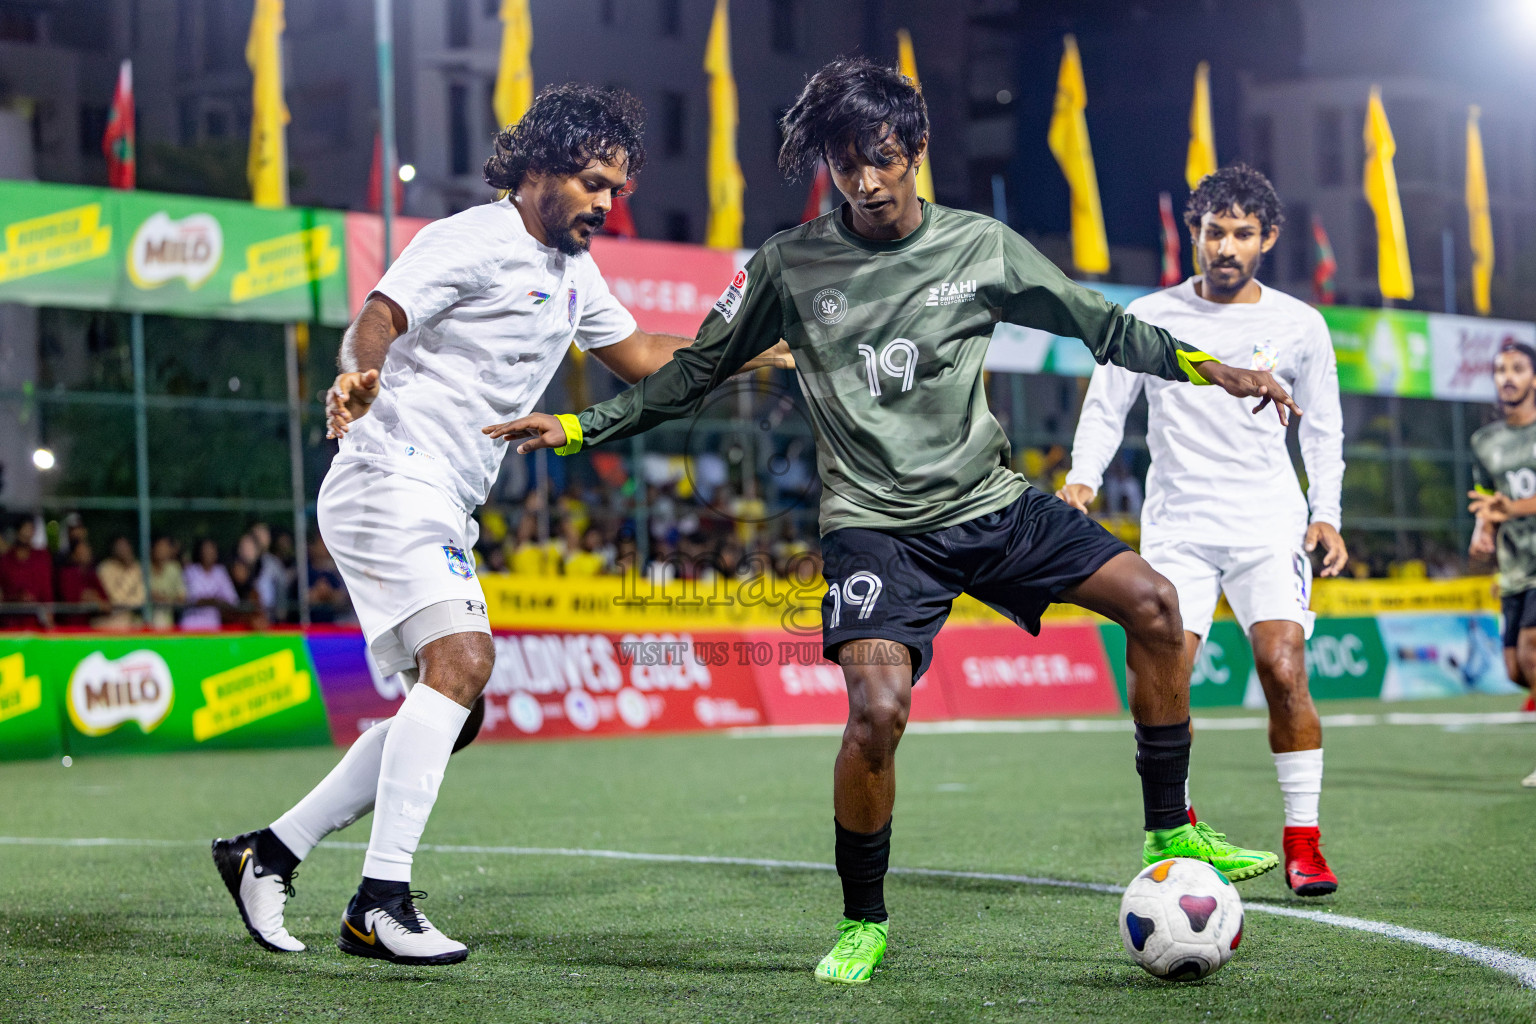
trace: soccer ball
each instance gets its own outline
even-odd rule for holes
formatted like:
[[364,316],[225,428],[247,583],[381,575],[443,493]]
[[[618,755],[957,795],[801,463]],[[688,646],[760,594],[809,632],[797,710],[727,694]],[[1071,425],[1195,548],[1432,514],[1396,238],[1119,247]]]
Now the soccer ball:
[[1244,915],[1240,899],[1230,881],[1214,867],[1200,860],[1174,857],[1154,864],[1141,871],[1126,888],[1120,908],[1119,929],[1125,948],[1135,962],[1152,975],[1168,981],[1193,981],[1209,976],[1226,964],[1241,941]]

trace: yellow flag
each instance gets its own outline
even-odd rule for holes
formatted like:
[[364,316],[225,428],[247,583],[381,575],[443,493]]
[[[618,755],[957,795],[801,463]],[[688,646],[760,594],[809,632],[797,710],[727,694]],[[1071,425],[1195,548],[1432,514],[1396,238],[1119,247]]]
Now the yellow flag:
[[502,0],[499,16],[503,26],[499,67],[493,97],[493,107],[498,125],[505,126],[517,123],[532,104],[534,91],[531,63],[532,29],[528,0]]
[[[914,51],[909,31],[901,28],[898,32],[899,68],[901,73],[912,81],[921,93],[921,87],[916,68]],[[935,201],[930,167],[926,158],[919,167],[916,178],[916,192],[920,198],[930,203]]]
[[1469,240],[1473,256],[1472,267],[1473,299],[1476,313],[1487,316],[1491,310],[1491,282],[1495,259],[1489,200],[1483,148],[1479,124],[1480,107],[1470,106],[1466,132],[1466,202],[1469,221]]
[[1363,188],[1366,200],[1374,212],[1377,234],[1378,276],[1382,299],[1413,299],[1414,291],[1406,235],[1393,162],[1396,146],[1381,100],[1379,87],[1372,86],[1364,137],[1366,151]]
[[1192,104],[1189,117],[1189,138],[1185,172],[1187,184],[1191,191],[1195,190],[1202,179],[1217,169],[1216,155],[1211,111],[1208,62],[1202,61],[1197,66]]
[[290,120],[283,93],[281,40],[285,25],[283,0],[256,0],[246,50],[246,60],[253,74],[252,115],[247,172],[254,206],[272,208],[286,206],[288,201],[285,127]]
[[1053,113],[1048,132],[1048,144],[1068,183],[1071,197],[1071,231],[1073,263],[1081,273],[1106,273],[1111,265],[1085,114],[1086,90],[1075,36],[1065,36],[1065,51],[1059,70]]
[[709,76],[710,126],[707,163],[709,210],[705,238],[705,245],[720,248],[738,248],[742,247],[744,179],[737,156],[738,97],[731,66],[728,0],[717,0],[707,42],[704,67]]

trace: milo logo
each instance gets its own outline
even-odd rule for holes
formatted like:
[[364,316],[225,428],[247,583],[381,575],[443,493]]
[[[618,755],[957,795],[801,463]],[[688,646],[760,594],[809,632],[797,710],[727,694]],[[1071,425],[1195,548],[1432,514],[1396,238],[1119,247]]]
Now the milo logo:
[[183,278],[189,289],[197,289],[216,271],[222,256],[222,232],[218,221],[211,215],[202,213],[192,214],[180,220],[172,220],[164,211],[156,213],[143,222],[133,236],[127,259],[127,269],[134,284],[141,289],[157,288],[178,277]]
[[130,721],[136,721],[144,733],[152,732],[169,715],[174,695],[172,676],[164,659],[152,650],[137,650],[112,661],[100,652],[92,652],[77,665],[70,678],[66,702],[70,720],[78,731],[89,736],[105,735]]

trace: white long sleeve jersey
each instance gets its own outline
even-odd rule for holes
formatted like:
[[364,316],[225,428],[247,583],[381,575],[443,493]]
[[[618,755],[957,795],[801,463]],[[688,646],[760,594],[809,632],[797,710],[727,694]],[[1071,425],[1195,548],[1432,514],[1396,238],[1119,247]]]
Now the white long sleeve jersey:
[[1324,319],[1314,308],[1273,288],[1263,287],[1257,303],[1217,304],[1197,296],[1193,279],[1133,301],[1126,310],[1229,365],[1272,371],[1304,411],[1298,426],[1300,447],[1310,484],[1305,500],[1287,450],[1285,429],[1270,408],[1253,415],[1255,400],[1234,398],[1219,389],[1161,380],[1111,365],[1098,365],[1092,376],[1075,436],[1068,483],[1085,484],[1096,491],[1123,438],[1125,418],[1143,387],[1149,402],[1148,445],[1151,457],[1142,516],[1143,544],[1185,540],[1213,546],[1236,547],[1298,543],[1310,521],[1340,525],[1343,470],[1342,423],[1335,356]]

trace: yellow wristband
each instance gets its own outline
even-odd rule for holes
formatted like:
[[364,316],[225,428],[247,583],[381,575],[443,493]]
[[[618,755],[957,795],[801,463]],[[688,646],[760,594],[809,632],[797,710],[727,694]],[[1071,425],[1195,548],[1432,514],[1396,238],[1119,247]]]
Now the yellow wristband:
[[553,449],[557,455],[565,456],[575,454],[583,448],[583,432],[578,417],[571,414],[557,414],[556,419],[565,430],[567,441],[566,445]]
[[1209,381],[1196,371],[1194,361],[1207,361],[1215,358],[1199,350],[1177,350],[1176,354],[1178,364],[1185,373],[1191,383],[1198,385],[1210,385]]

